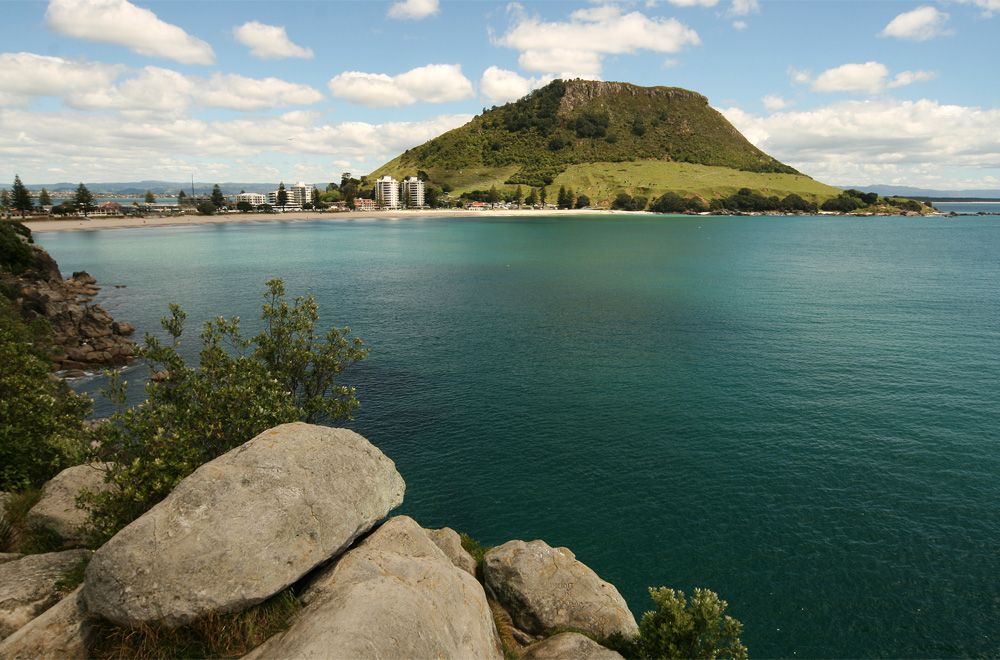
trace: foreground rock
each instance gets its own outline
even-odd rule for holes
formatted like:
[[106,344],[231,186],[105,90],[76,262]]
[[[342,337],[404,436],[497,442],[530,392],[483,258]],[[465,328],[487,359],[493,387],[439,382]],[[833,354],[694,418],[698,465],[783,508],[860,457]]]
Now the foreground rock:
[[572,632],[556,634],[523,650],[521,660],[624,660],[620,654],[601,645],[584,635]]
[[445,554],[453,563],[457,567],[465,571],[474,577],[476,573],[476,561],[461,545],[460,535],[451,528],[446,527],[437,530],[431,529],[424,530],[428,536]]
[[123,626],[157,622],[174,628],[213,611],[224,613],[241,611],[284,589],[322,562],[343,552],[351,543],[402,502],[405,485],[393,462],[361,436],[352,431],[294,423],[276,427],[194,471],[162,502],[120,532],[97,551],[87,570],[84,594],[89,610]]
[[6,638],[60,600],[55,590],[55,583],[65,577],[77,564],[90,555],[90,551],[82,549],[36,555],[27,555],[17,560],[0,565],[0,639]]
[[387,521],[355,548],[345,554],[331,567],[323,571],[302,596],[308,604],[290,630],[269,640],[245,658],[258,660],[273,658],[343,658],[418,659],[429,658],[482,659],[501,658],[500,644],[483,588],[475,579],[455,566],[411,518],[400,516]]
[[91,627],[81,595],[82,586],[5,639],[0,644],[0,658],[7,660],[65,659],[80,660],[88,658],[87,644],[91,635]]
[[554,628],[571,628],[603,636],[619,631],[631,637],[638,632],[638,626],[625,601],[614,586],[600,579],[594,571],[576,559],[574,554],[566,548],[552,548],[541,540],[529,542],[510,541],[487,552],[483,564],[483,577],[487,592],[506,609],[517,627],[530,633],[539,634]]
[[93,492],[101,492],[107,490],[110,486],[104,482],[104,464],[75,466],[65,469],[44,485],[41,498],[28,513],[28,523],[33,527],[45,527],[57,533],[63,541],[65,546],[81,545],[84,539],[79,527],[87,520],[87,512],[76,507],[75,498],[83,487]]

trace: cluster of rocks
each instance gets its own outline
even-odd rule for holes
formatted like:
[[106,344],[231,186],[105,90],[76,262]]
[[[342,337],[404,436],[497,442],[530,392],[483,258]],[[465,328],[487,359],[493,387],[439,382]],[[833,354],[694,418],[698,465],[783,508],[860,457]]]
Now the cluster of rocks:
[[72,277],[64,279],[56,263],[46,251],[37,246],[33,246],[36,258],[34,267],[18,275],[3,273],[0,281],[16,294],[15,302],[25,320],[47,319],[52,328],[55,347],[52,356],[54,371],[80,371],[100,368],[131,361],[133,344],[129,337],[135,330],[129,323],[116,322],[101,304],[89,304],[100,289],[96,284],[96,279],[84,271],[73,273]]
[[[498,623],[523,658],[621,658],[580,633],[546,634],[553,629],[572,629],[602,637],[617,631],[634,636],[638,627],[622,596],[565,548],[553,548],[541,541],[511,541],[488,551],[479,570],[452,529],[427,530],[407,516],[385,517],[403,501],[405,485],[393,462],[361,436],[351,431],[297,423],[278,426],[199,468],[162,501],[97,550],[89,562],[83,584],[53,606],[51,596],[53,576],[88,552],[78,550],[19,558],[0,565],[0,638],[0,658],[85,658],[95,616],[129,627],[148,625],[178,627],[210,614],[240,612],[292,586],[303,606],[288,629],[255,648],[246,658],[504,658]],[[47,573],[35,566],[49,561]]]

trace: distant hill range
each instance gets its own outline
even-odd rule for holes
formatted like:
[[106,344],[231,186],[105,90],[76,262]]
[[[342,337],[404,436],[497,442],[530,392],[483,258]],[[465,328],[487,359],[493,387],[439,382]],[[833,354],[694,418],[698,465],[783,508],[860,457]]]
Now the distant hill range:
[[595,204],[606,204],[618,191],[654,197],[667,191],[706,197],[729,196],[744,186],[768,195],[783,196],[793,192],[817,202],[838,195],[841,190],[819,183],[756,148],[698,93],[673,87],[641,87],[626,83],[558,79],[515,102],[487,110],[467,124],[409,150],[373,172],[370,179],[388,174],[398,179],[419,174],[433,184],[457,192],[498,188],[560,186],[572,187],[577,194],[587,194]]
[[854,188],[865,191],[876,193],[883,196],[896,196],[914,199],[928,200],[977,201],[1000,201],[1000,189],[984,189],[950,190],[950,191],[886,184],[874,184],[862,186],[850,186],[846,188]]

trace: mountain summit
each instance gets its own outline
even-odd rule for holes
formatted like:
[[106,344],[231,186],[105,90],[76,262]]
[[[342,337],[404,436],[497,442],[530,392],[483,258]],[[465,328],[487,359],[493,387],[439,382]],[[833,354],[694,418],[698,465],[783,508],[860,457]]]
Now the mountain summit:
[[[740,187],[781,190],[817,197],[834,196],[840,191],[816,182],[756,148],[717,111],[711,108],[705,95],[673,87],[642,87],[626,83],[576,80],[556,80],[517,101],[488,109],[465,125],[407,151],[374,172],[373,176],[407,177],[422,171],[433,182],[460,191],[493,186],[542,186],[574,182],[580,192],[589,188],[600,197],[621,190],[663,191],[672,190],[699,194],[727,194]],[[718,191],[676,180],[680,173],[705,178],[707,168],[745,173]],[[647,166],[633,172],[612,165],[626,163],[643,163]],[[790,179],[777,187],[759,184],[775,181],[774,176]]]

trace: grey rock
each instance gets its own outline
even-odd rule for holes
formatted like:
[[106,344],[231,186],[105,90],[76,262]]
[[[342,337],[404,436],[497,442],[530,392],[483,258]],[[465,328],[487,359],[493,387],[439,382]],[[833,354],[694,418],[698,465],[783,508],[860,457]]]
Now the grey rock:
[[0,564],[0,639],[6,638],[57,602],[59,598],[54,589],[54,585],[82,560],[90,555],[90,550],[79,549],[36,555],[27,555],[15,561]]
[[28,513],[29,525],[46,527],[56,532],[62,539],[65,545],[79,545],[83,540],[80,528],[87,518],[87,512],[76,507],[75,500],[81,489],[86,488],[93,492],[103,492],[111,487],[104,482],[107,464],[93,464],[76,466],[65,469],[44,485],[41,498]]
[[393,462],[361,436],[349,430],[293,423],[267,430],[245,444],[202,466],[179,484],[169,496],[98,549],[87,570],[84,594],[90,611],[124,626],[155,621],[174,628],[213,611],[224,613],[241,611],[274,595],[329,558],[337,556],[403,500],[405,485]]
[[521,656],[522,660],[623,660],[623,656],[601,645],[584,635],[578,633],[568,632],[555,635],[533,645],[524,650]]
[[35,618],[0,643],[0,658],[7,660],[28,660],[51,659],[84,660],[89,657],[87,645],[92,634],[92,628],[81,596],[82,585],[36,618]]
[[460,535],[451,528],[446,527],[439,529],[424,529],[428,536],[445,554],[455,566],[467,572],[474,577],[476,572],[476,561],[461,545]]
[[4,552],[0,554],[0,564],[2,564],[20,559],[24,556],[23,554],[14,552],[12,553]]
[[287,658],[472,659],[501,659],[500,644],[483,588],[476,580],[455,566],[411,518],[400,516],[389,520],[317,577],[303,596],[309,603],[289,630],[270,639],[247,656],[247,660]]
[[638,633],[638,626],[625,601],[614,586],[600,579],[595,572],[581,562],[567,548],[553,548],[539,540],[528,542],[514,540],[492,549],[484,556],[483,577],[487,592],[509,612],[515,625],[528,632],[537,634],[555,628],[571,628],[603,636],[619,631],[630,636]]

